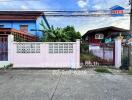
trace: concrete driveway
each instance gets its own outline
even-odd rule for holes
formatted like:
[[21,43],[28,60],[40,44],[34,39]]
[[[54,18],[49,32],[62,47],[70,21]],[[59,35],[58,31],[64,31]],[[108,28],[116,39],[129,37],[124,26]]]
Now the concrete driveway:
[[94,72],[95,71],[89,73],[88,71],[67,71],[47,70],[10,70],[5,73],[6,72],[0,72],[0,100],[132,100],[132,76],[122,75],[101,74],[98,74]]

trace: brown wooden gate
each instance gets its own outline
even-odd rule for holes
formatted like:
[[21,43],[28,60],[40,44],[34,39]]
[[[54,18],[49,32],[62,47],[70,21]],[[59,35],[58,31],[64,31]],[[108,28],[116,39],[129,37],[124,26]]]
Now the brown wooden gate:
[[0,38],[0,61],[8,61],[8,36],[6,35],[1,35]]

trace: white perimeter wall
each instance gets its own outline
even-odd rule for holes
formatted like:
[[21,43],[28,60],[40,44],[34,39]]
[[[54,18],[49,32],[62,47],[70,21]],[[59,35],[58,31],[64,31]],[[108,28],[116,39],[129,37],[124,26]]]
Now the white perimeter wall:
[[[12,48],[10,52],[10,61],[13,65],[14,68],[48,68],[80,68],[80,40],[75,41],[77,42],[29,42],[12,42],[11,47]],[[58,52],[58,53],[55,52],[59,51]]]

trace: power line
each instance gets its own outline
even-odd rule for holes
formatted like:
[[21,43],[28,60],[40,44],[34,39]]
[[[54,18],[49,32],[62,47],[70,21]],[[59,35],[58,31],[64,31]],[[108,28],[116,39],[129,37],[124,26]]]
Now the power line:
[[[45,16],[61,17],[88,17],[92,16],[92,17],[107,16],[112,16],[113,14],[112,15],[111,10],[98,10],[84,11],[78,11],[74,10],[76,11],[70,10],[72,11],[68,11],[60,10],[62,11],[57,11],[51,10],[53,11],[43,10],[44,11],[37,10],[38,11],[43,12]],[[130,12],[130,11],[131,10],[128,9],[124,10],[124,11],[123,15],[126,16],[131,15]],[[5,13],[6,11],[0,11],[0,15],[5,15]],[[25,15],[28,13],[22,13],[24,14],[18,13],[17,14],[17,16]],[[30,16],[34,16],[35,15],[31,13]],[[12,11],[11,12],[16,12],[18,11]],[[27,12],[31,12],[29,11],[24,11]],[[36,11],[36,10],[32,10],[35,11]],[[10,12],[10,11],[7,11],[8,12]]]
[[[90,11],[44,11],[45,16],[49,16],[60,17],[58,16],[62,17],[60,16],[67,17],[86,17],[90,16],[94,17],[95,15],[95,17],[104,16],[111,16],[112,14],[111,15],[111,10],[92,10]],[[130,13],[129,9],[126,9],[123,14],[123,15],[128,16],[126,15],[130,15]]]

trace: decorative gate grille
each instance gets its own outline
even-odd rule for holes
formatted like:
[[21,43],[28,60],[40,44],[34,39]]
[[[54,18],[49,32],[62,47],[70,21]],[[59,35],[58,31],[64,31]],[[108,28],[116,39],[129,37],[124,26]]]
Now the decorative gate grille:
[[6,36],[0,36],[0,61],[8,61],[8,37]]

